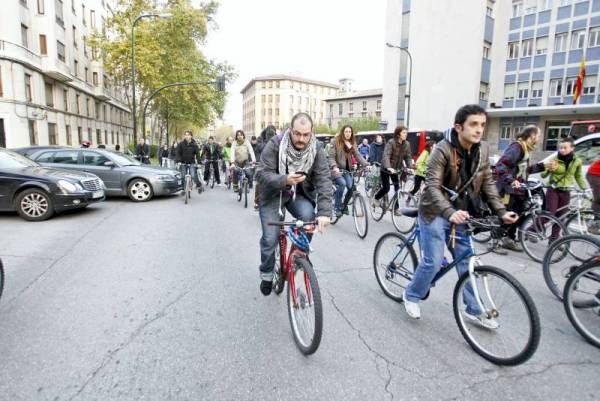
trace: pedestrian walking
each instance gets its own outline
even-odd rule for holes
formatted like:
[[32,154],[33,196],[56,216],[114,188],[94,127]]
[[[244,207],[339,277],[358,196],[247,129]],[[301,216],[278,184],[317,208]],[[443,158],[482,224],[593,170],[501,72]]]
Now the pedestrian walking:
[[169,168],[170,167],[169,162],[169,155],[170,153],[168,145],[165,142],[165,145],[164,143],[159,151],[159,165],[163,167]]
[[139,138],[138,143],[135,149],[135,158],[141,162],[143,164],[150,164],[150,153],[148,144],[147,144],[143,138]]

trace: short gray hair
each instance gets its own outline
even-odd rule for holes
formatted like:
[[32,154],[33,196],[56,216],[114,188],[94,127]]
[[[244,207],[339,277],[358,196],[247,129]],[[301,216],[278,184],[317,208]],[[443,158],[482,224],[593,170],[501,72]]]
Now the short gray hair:
[[303,124],[310,123],[311,129],[312,131],[313,126],[313,122],[311,117],[306,113],[304,112],[300,112],[293,116],[291,121],[291,125],[292,129],[296,120]]

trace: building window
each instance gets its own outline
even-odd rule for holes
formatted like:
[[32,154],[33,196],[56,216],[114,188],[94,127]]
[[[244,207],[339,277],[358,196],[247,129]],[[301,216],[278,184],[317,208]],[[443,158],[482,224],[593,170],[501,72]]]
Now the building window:
[[513,0],[512,9],[512,17],[518,17],[522,15],[523,9],[523,1]]
[[87,25],[85,14],[85,6],[86,5],[82,4],[82,22],[84,26],[88,26]]
[[266,88],[266,83],[265,81],[261,81],[261,88],[264,89]]
[[490,45],[487,43],[485,43],[483,47],[483,59],[490,59]]
[[515,95],[515,85],[513,84],[505,84],[504,87],[504,100],[513,100]]
[[338,105],[339,110],[338,111],[339,116],[342,116],[343,112],[343,105],[344,104],[340,103]]
[[105,130],[104,137],[104,143],[107,144],[108,142],[108,130]]
[[89,98],[86,98],[86,115],[89,117],[91,117],[90,100]]
[[512,42],[508,44],[508,58],[511,59],[515,59],[519,57],[519,42]]
[[88,67],[84,67],[84,78],[86,83],[89,83],[89,79],[88,74],[89,76],[89,71]]
[[49,144],[52,145],[57,145],[57,139],[56,128],[56,124],[54,123],[48,123],[48,132]]
[[593,27],[595,28],[590,28],[589,35],[588,47],[596,47],[600,46],[600,27]]
[[29,103],[33,102],[32,101],[32,85],[31,80],[32,76],[29,74],[24,74],[25,93],[26,101]]
[[66,144],[69,146],[73,145],[72,144],[72,135],[70,127],[70,125],[66,125]]
[[519,83],[518,86],[517,91],[518,99],[528,99],[529,85],[529,83],[527,82],[521,82],[523,83]]
[[479,96],[479,100],[483,101],[487,101],[488,99],[488,84],[482,82],[480,83]]
[[381,110],[382,100],[377,100],[376,107],[377,110]]
[[537,99],[542,98],[543,94],[543,81],[539,80],[541,81],[533,81],[532,83],[531,98],[533,99]]
[[28,120],[28,127],[29,135],[30,145],[38,145],[38,137],[37,128],[35,120]]
[[66,61],[65,52],[65,48],[64,44],[59,41],[57,41],[57,57],[60,61],[64,62]]
[[280,88],[280,81],[275,81],[276,87],[276,88]]
[[45,85],[45,93],[46,105],[50,107],[54,107],[53,84],[46,82]]
[[552,9],[552,6],[553,0],[542,0],[541,8],[542,12],[544,10],[548,10]]
[[46,35],[40,34],[39,37],[40,54],[43,55],[47,55],[47,46]]
[[362,101],[362,110],[365,111],[367,110],[367,101]]
[[[279,104],[280,100],[280,95],[275,95],[275,103],[278,104]],[[278,82],[277,80],[276,82]]]
[[90,22],[92,29],[94,29],[96,28],[95,17],[95,10],[90,10]]
[[508,140],[511,139],[512,135],[512,127],[508,125],[501,126],[500,139]]
[[574,91],[575,91],[575,87],[577,80],[577,78],[575,77],[570,77],[565,80],[565,95],[569,96],[573,95]]
[[74,60],[74,74],[77,78],[78,74],[78,68],[79,64],[77,60],[75,58]]
[[44,0],[37,0],[37,11],[39,14],[43,14],[45,13],[44,4]]
[[101,131],[100,129],[96,129],[96,142],[98,145],[102,144],[102,138]]
[[573,31],[571,34],[571,40],[570,49],[572,50],[577,49],[581,49],[584,47],[585,43],[585,30],[579,30],[577,31]]
[[28,28],[26,25],[22,24],[21,25],[21,34],[22,46],[26,48],[30,48],[28,46]]
[[63,8],[63,4],[62,0],[55,0],[56,21],[60,26],[64,27]]
[[82,127],[79,126],[77,129],[78,141],[79,145],[80,144],[83,142],[83,138]]
[[93,84],[94,86],[98,86],[98,74],[97,72],[93,72],[92,76],[93,78]]
[[69,105],[68,98],[68,91],[67,89],[63,89],[63,103],[64,101],[63,107],[65,111],[67,111],[69,110],[68,103]]
[[272,85],[272,81],[268,81],[268,85],[267,86],[268,88],[272,88],[273,86]]
[[95,116],[97,120],[100,120],[101,118],[101,111],[100,104],[101,103],[97,102],[95,104]]
[[532,55],[533,49],[533,39],[522,40],[522,57],[529,57]]
[[585,95],[591,95],[595,94],[596,90],[596,86],[597,76],[593,75],[595,76],[587,76],[584,78],[583,87],[582,93]]
[[72,26],[73,42],[74,49],[78,47],[77,42],[77,33],[76,26]]
[[80,105],[80,95],[78,94],[76,94],[76,110],[77,114],[80,114],[81,110]]
[[87,59],[88,56],[88,51],[86,39],[86,38],[85,34],[82,38],[83,45],[84,55]]
[[564,52],[566,49],[567,33],[563,33],[555,35],[554,52]]
[[271,104],[272,102],[272,95],[269,94],[268,97],[268,103]]
[[536,40],[536,55],[542,55],[547,53],[548,41],[548,37],[546,36],[544,37],[538,37]]
[[350,102],[349,105],[349,113],[352,113],[353,111],[353,102]]
[[553,79],[551,80],[550,81],[550,96],[554,97],[561,96],[562,96],[562,88],[563,80],[561,79]]

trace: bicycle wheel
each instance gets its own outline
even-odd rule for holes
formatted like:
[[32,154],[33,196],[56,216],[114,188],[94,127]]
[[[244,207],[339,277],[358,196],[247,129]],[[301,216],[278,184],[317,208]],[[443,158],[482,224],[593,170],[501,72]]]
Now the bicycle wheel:
[[551,243],[550,239],[552,235],[553,225],[559,226],[556,238],[561,238],[568,234],[564,225],[559,219],[547,212],[541,212],[534,215],[527,215],[519,225],[518,234],[520,241],[524,251],[529,257],[535,261],[542,263],[547,247]]
[[[311,265],[308,260],[297,256],[294,261],[294,265],[292,274],[294,275],[294,290],[289,284],[287,293],[288,303],[288,313],[294,339],[295,343],[304,355],[309,355],[315,352],[318,348],[321,340],[323,323],[323,316],[321,296],[316,275]],[[294,306],[293,293],[295,289],[296,304]]]
[[386,210],[386,206],[383,204],[384,202],[383,198],[378,202],[375,201],[375,195],[379,190],[379,188],[371,188],[368,193],[369,203],[369,207],[371,215],[375,221],[380,221],[385,214]]
[[552,243],[545,255],[543,262],[543,274],[546,284],[550,290],[557,298],[562,300],[564,286],[567,280],[572,274],[582,263],[599,254],[600,254],[600,240],[594,237],[582,235],[568,235]]
[[2,295],[4,284],[4,272],[3,263],[1,259],[0,260],[0,298]]
[[244,208],[247,208],[248,206],[248,180],[246,179],[245,178],[243,187],[244,201]]
[[368,214],[365,200],[361,194],[356,194],[353,201],[352,210],[355,228],[359,238],[363,239],[367,236],[368,230]]
[[598,235],[598,224],[600,224],[600,213],[595,212],[589,208],[585,210],[581,210],[578,215],[578,213],[571,213],[565,221],[565,225],[567,229],[570,234]]
[[414,204],[414,201],[411,194],[407,192],[398,192],[394,197],[392,205],[392,221],[395,228],[401,233],[405,234],[410,233],[413,229],[415,225],[415,218],[403,216],[400,210],[404,207],[408,207],[408,203],[413,202]]
[[585,339],[596,347],[600,347],[600,261],[595,257],[593,260],[576,269],[566,282],[563,295],[563,304],[568,318],[573,326]]
[[243,193],[243,179],[238,179],[238,191],[237,189],[238,195],[238,202],[241,202],[242,197]]
[[186,179],[186,184],[184,190],[184,194],[185,196],[184,201],[187,205],[190,197],[191,189],[191,179],[187,178]]
[[210,188],[213,189],[215,184],[214,171],[214,170],[212,167],[211,169],[209,181]]
[[383,235],[377,242],[374,250],[373,259],[373,265],[376,278],[378,283],[385,295],[397,302],[403,302],[402,294],[404,290],[410,281],[418,265],[418,259],[412,246],[404,236],[395,232],[391,232]]
[[278,242],[275,252],[275,263],[274,268],[273,287],[272,287],[275,294],[279,295],[282,293],[285,286],[285,279],[281,262],[280,246]]
[[[498,365],[514,366],[525,362],[534,354],[539,344],[541,331],[538,312],[532,299],[523,286],[510,274],[500,269],[490,266],[477,266],[474,271],[474,285],[468,273],[462,275],[455,286],[453,297],[453,307],[455,319],[462,335],[475,352],[489,361]],[[487,316],[494,319],[498,324],[498,328],[484,328],[469,317],[465,310],[465,293],[469,299],[473,299],[473,284],[476,289]]]

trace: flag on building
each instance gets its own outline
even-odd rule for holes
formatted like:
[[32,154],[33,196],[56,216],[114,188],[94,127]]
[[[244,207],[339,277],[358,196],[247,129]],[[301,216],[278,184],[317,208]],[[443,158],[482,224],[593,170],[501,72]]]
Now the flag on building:
[[578,75],[575,87],[573,98],[573,104],[576,104],[581,94],[583,87],[583,83],[585,76],[585,59],[582,57],[579,74]]

